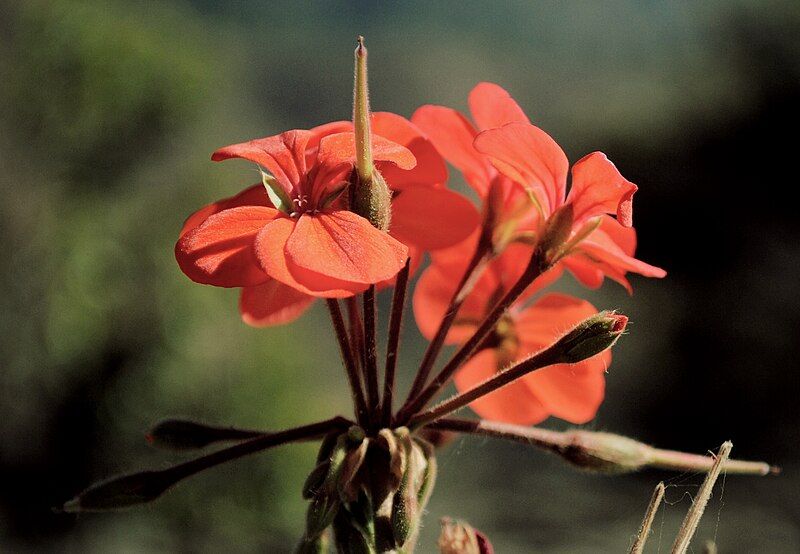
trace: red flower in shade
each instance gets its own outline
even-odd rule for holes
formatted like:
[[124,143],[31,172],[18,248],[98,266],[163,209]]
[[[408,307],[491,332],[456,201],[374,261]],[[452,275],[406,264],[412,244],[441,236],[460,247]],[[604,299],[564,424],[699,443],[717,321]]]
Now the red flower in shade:
[[464,116],[452,109],[439,106],[424,106],[414,114],[413,121],[427,132],[444,156],[462,171],[473,188],[487,198],[500,198],[502,208],[493,208],[493,212],[503,211],[494,234],[501,237],[501,247],[526,233],[542,233],[548,220],[559,209],[569,205],[572,212],[563,250],[557,253],[560,260],[583,284],[596,289],[607,275],[632,290],[624,274],[629,271],[652,277],[664,277],[663,270],[635,259],[636,234],[632,227],[632,198],[637,189],[636,185],[626,180],[604,154],[597,152],[588,155],[575,164],[572,171],[572,183],[568,196],[566,190],[569,164],[565,154],[552,138],[530,122],[516,102],[500,86],[481,82],[469,95],[470,108],[481,132],[477,131]]
[[[611,360],[610,350],[575,364],[558,364],[535,371],[469,404],[483,418],[519,424],[535,424],[552,415],[574,423],[585,423],[593,418],[604,397],[604,373]],[[466,391],[508,366],[550,345],[564,333],[597,311],[589,302],[562,294],[546,294],[528,306],[530,297],[558,277],[558,270],[545,273],[512,306],[477,352],[454,376],[458,391]],[[462,306],[446,340],[450,343],[463,343],[475,330],[500,297],[506,292],[522,272],[527,257],[516,251],[522,246],[512,245],[505,253],[491,262]],[[417,285],[413,301],[414,314],[422,334],[429,338],[434,334],[444,314],[465,264],[451,263],[436,263],[424,272]]]
[[[373,137],[373,156],[391,187],[400,190],[393,204],[393,226],[389,234],[377,230],[365,219],[347,210],[346,194],[341,194],[352,173],[355,148],[350,123],[334,123],[306,131],[296,131],[222,148],[211,157],[217,161],[237,156],[257,163],[267,171],[264,185],[255,185],[232,197],[207,206],[187,218],[175,249],[180,269],[196,282],[226,287],[242,287],[240,310],[246,323],[259,326],[285,323],[301,315],[317,297],[347,297],[365,289],[371,284],[393,279],[409,254],[417,260],[421,251],[451,245],[463,239],[478,223],[477,211],[465,198],[444,188],[447,173],[444,163],[424,136],[408,121],[393,114],[375,114],[372,121],[381,123],[379,129],[398,138],[394,142],[378,135]],[[440,213],[439,226],[415,222],[413,203],[422,214]]]
[[462,114],[448,107],[431,105],[422,106],[412,115],[412,121],[428,134],[436,147],[448,161],[461,171],[468,183],[483,200],[486,224],[491,225],[494,238],[493,242],[496,250],[501,251],[514,237],[517,232],[530,227],[539,216],[532,208],[528,194],[517,184],[496,169],[489,158],[477,150],[473,144],[480,131],[500,127],[511,122],[530,123],[523,111],[504,89],[492,83],[480,83],[469,94],[469,103],[477,128]]

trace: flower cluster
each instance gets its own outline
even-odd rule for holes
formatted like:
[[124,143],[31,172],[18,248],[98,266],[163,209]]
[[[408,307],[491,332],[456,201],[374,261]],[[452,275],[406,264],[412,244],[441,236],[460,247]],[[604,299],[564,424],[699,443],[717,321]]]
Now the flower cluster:
[[[627,316],[600,310],[584,299],[546,290],[567,271],[588,288],[600,287],[606,276],[632,292],[629,274],[663,278],[665,271],[636,259],[632,200],[637,190],[601,152],[590,153],[570,167],[565,153],[545,131],[534,125],[506,91],[492,83],[479,83],[468,96],[473,122],[449,107],[425,105],[407,119],[394,113],[369,111],[365,48],[361,40],[355,52],[354,121],[338,121],[227,146],[212,153],[213,161],[241,158],[257,165],[263,179],[236,195],[205,206],[186,219],[175,248],[178,265],[191,280],[202,284],[241,289],[239,308],[244,322],[256,327],[293,322],[319,297],[327,303],[353,401],[354,418],[339,417],[275,433],[216,427],[173,419],[158,424],[147,437],[156,447],[201,448],[224,441],[237,444],[167,469],[127,475],[92,486],[63,507],[70,512],[105,509],[151,501],[180,480],[215,465],[288,442],[321,438],[320,454],[302,492],[310,504],[300,552],[324,552],[332,534],[339,551],[367,552],[412,551],[424,508],[436,477],[435,438],[452,432],[473,433],[517,440],[550,450],[580,467],[605,471],[632,471],[649,465],[697,470],[712,467],[709,458],[656,449],[621,436],[583,431],[555,432],[528,426],[554,416],[579,425],[593,419],[602,401],[611,348],[627,328]],[[426,263],[413,294],[413,310],[419,329],[429,342],[404,403],[394,407],[400,333],[409,280]],[[382,388],[376,347],[376,294],[385,288],[393,288]],[[447,528],[442,540],[443,551],[469,544],[472,551],[489,551],[472,528]],[[478,204],[448,187],[448,162],[462,174]],[[727,461],[727,472],[765,473],[771,469],[762,463]],[[448,417],[468,405],[484,420],[467,420]],[[452,381],[458,393],[433,406],[428,405]],[[446,344],[456,347],[450,359],[434,374],[437,360]]]

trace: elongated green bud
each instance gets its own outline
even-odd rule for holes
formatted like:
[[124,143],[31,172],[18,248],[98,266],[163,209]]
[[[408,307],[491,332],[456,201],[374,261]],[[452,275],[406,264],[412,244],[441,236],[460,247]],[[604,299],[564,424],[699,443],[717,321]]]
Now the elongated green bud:
[[355,58],[353,116],[356,144],[356,166],[359,177],[363,182],[371,179],[374,169],[372,154],[370,113],[369,100],[367,66],[367,50],[364,44],[364,36],[358,36],[358,43],[354,54]]
[[367,219],[375,227],[386,232],[389,228],[391,216],[391,192],[386,182],[375,167],[373,159],[367,69],[367,52],[363,37],[359,36],[355,56],[353,111],[353,120],[355,137],[356,157],[355,169],[351,177],[350,210]]
[[[339,510],[341,504],[338,492],[338,482],[343,463],[347,455],[348,437],[346,433],[339,435],[327,461],[327,470],[322,483],[314,482],[320,480],[322,476],[312,473],[304,487],[304,492],[312,487],[316,487],[316,491],[312,498],[307,512],[305,540],[314,540],[330,526]],[[316,467],[326,464],[323,462]]]

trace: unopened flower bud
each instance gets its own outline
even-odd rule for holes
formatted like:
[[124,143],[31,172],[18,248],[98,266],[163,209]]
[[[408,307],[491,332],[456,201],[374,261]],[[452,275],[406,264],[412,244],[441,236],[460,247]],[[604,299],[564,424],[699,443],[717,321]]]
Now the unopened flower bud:
[[[327,460],[318,465],[307,480],[304,492],[311,492],[312,486],[316,491],[312,498],[307,512],[305,536],[308,540],[312,540],[319,536],[333,521],[340,508],[340,498],[338,492],[338,483],[342,467],[347,454],[347,433],[338,436],[336,443]],[[314,473],[318,471],[322,473],[322,469],[317,469],[327,464],[327,471],[321,483],[317,482],[321,476]]]
[[442,530],[438,542],[439,549],[442,554],[494,554],[493,548],[487,537],[482,532],[478,531],[465,522],[455,521],[444,517],[441,521]]
[[557,345],[561,352],[560,363],[576,363],[589,358],[613,346],[626,329],[628,318],[623,315],[608,311],[603,311],[581,322],[558,341]]
[[149,502],[156,499],[179,479],[168,471],[147,471],[109,479],[93,485],[63,505],[62,510],[69,513],[112,510]]
[[177,450],[198,449],[219,441],[245,440],[259,436],[261,432],[218,427],[206,425],[187,420],[170,419],[159,422],[146,434],[146,439],[153,445],[158,447]]
[[417,439],[417,443],[420,447],[425,457],[426,463],[425,472],[417,495],[421,511],[424,510],[432,494],[436,480],[438,469],[437,461],[435,455],[435,447],[423,439]]
[[419,521],[426,503],[431,493],[436,471],[435,460],[432,455],[433,449],[429,444],[420,442],[416,439],[406,442],[406,448],[408,460],[407,468],[400,486],[394,497],[392,509],[392,523],[393,531],[397,545],[401,547],[414,538],[419,527]]
[[571,463],[583,469],[612,473],[622,473],[639,470],[651,461],[651,447],[630,438],[610,433],[573,430],[566,433],[566,445],[562,451],[562,456]]

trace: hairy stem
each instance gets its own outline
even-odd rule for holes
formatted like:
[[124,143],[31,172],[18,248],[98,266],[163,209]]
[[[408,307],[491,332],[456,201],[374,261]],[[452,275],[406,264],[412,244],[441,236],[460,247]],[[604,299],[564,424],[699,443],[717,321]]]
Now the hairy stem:
[[455,319],[462,304],[474,287],[490,257],[490,248],[480,243],[477,248],[454,292],[446,312],[433,338],[426,349],[421,363],[411,387],[409,394],[409,400],[419,394],[425,385],[431,370],[442,348],[445,339]]
[[533,371],[558,363],[562,356],[562,342],[558,341],[549,347],[508,368],[501,371],[465,392],[457,394],[426,411],[414,415],[409,422],[409,426],[415,428],[454,412],[466,406],[475,400],[493,392]]
[[662,502],[665,491],[665,487],[663,482],[659,482],[654,491],[651,498],[639,530],[635,541],[630,550],[630,554],[642,554],[644,551],[644,547],[649,536],[656,513]]
[[674,554],[685,554],[711,496],[713,488],[729,456],[733,446],[731,442],[727,441],[721,447],[715,458],[712,466],[707,475],[680,528],[671,552]]
[[100,511],[119,508],[153,501],[170,488],[182,480],[217,465],[287,443],[318,438],[336,429],[343,429],[352,423],[343,417],[335,417],[327,420],[274,433],[265,434],[204,456],[161,470],[139,472],[110,479],[93,485],[71,500],[64,504],[63,510],[67,512]]
[[[352,296],[345,299],[345,304],[348,318],[351,347],[356,363],[358,370],[363,373],[366,365],[364,343],[364,331],[361,313],[356,296]],[[366,380],[366,374],[361,377]]]
[[486,317],[474,334],[469,338],[453,356],[431,383],[414,398],[409,401],[398,416],[398,420],[405,423],[418,411],[426,405],[449,381],[455,372],[473,353],[494,328],[500,318],[534,280],[550,267],[543,265],[541,252],[537,249],[533,254],[523,274]]
[[334,299],[326,299],[333,325],[339,345],[344,367],[347,375],[353,399],[356,418],[360,425],[365,425],[367,418],[367,411],[363,391],[358,372],[338,300]]
[[377,421],[380,400],[379,398],[376,336],[376,301],[375,296],[376,292],[375,285],[371,285],[363,294],[364,345],[365,353],[365,379],[367,395],[367,409],[371,422]]
[[407,259],[404,267],[398,274],[396,279],[392,303],[390,318],[384,379],[383,395],[381,408],[383,425],[387,427],[391,425],[393,397],[400,336],[410,270],[410,259]]

